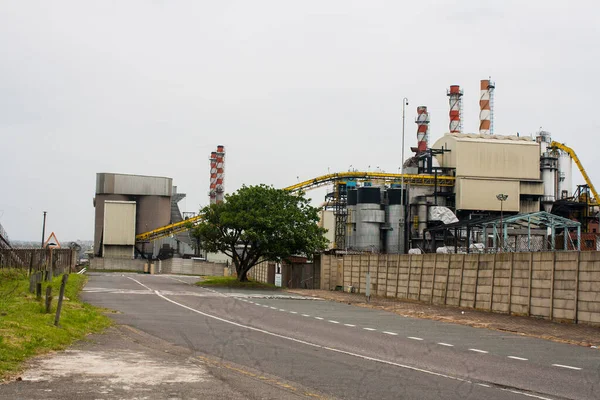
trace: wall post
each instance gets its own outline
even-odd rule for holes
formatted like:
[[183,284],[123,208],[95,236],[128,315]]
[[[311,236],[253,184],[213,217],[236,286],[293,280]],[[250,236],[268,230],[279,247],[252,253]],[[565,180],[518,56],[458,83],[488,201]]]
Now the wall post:
[[551,279],[551,283],[550,304],[550,318],[551,322],[553,320],[554,302],[554,282],[555,278],[556,262],[556,252],[553,252],[552,272]]
[[430,304],[433,304],[434,290],[435,286],[435,282],[437,267],[437,253],[435,253],[434,256],[434,262],[432,278],[432,284],[431,291]]
[[528,293],[528,306],[527,315],[530,316],[531,300],[532,284],[533,264],[533,253],[530,253],[529,266],[529,272]]
[[464,268],[465,264],[466,254],[463,254],[460,277],[459,284],[459,292],[458,303],[458,307],[461,307],[462,291],[462,287],[464,272]]
[[412,265],[412,255],[409,254],[408,259],[409,257],[409,263],[408,274],[406,290],[406,298],[409,299],[410,281],[411,277]]
[[475,310],[476,308],[477,297],[478,289],[479,274],[480,264],[480,255],[479,253],[477,257],[476,276],[474,292],[473,307]]
[[493,312],[493,305],[494,285],[495,275],[496,259],[498,255],[497,253],[493,255],[494,257],[492,267],[491,287],[490,299],[489,306],[489,310]]
[[447,303],[447,297],[449,281],[450,270],[451,260],[451,255],[449,255],[447,268],[446,281],[444,293],[444,303],[442,304],[446,305]]
[[400,269],[399,271],[400,263],[400,254],[397,255],[396,271],[397,273],[395,291],[395,298],[398,298],[398,289],[399,281]]
[[418,291],[418,295],[417,300],[421,301],[420,300],[421,291],[422,283],[423,270],[424,264],[425,254],[422,254],[421,265],[420,270],[420,274]]
[[512,285],[513,275],[514,257],[514,253],[511,253],[510,267],[509,278],[509,288],[508,303],[509,301],[508,308],[508,314],[511,315],[512,313]]
[[579,281],[580,261],[580,257],[581,253],[582,252],[578,251],[577,256],[576,270],[575,285],[574,308],[574,317],[573,319],[574,323],[578,323],[578,307]]

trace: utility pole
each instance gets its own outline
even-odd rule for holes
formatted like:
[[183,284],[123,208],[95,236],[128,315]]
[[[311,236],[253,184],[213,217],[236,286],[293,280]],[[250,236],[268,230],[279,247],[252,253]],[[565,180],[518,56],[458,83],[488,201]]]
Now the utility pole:
[[399,254],[405,254],[405,211],[404,198],[406,193],[404,183],[404,167],[405,125],[405,109],[408,104],[408,99],[404,96],[402,107],[402,130],[401,153],[401,204],[401,210],[399,224],[399,246],[398,250]]
[[503,202],[507,200],[508,196],[507,194],[503,194],[501,193],[496,196],[499,201],[500,201],[501,205],[500,226],[501,226],[500,235],[500,241],[501,247],[503,250],[504,246],[504,236],[503,215]]
[[44,247],[45,235],[46,217],[47,213],[46,211],[43,211],[43,226],[42,235],[41,248],[43,248]]

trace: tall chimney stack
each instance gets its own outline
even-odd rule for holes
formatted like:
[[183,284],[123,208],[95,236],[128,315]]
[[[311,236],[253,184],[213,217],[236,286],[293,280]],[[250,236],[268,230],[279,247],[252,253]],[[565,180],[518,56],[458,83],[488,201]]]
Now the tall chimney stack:
[[225,156],[225,149],[223,145],[220,145],[217,147],[216,158],[216,203],[220,203],[223,202],[224,196],[224,178]]
[[421,153],[427,150],[429,137],[428,132],[428,127],[430,120],[428,112],[426,106],[417,106],[417,117],[415,121],[418,127],[417,132],[418,146],[416,150],[417,154]]
[[217,170],[217,153],[212,151],[209,159],[210,161],[210,188],[209,192],[210,204],[216,204],[216,192]]
[[493,134],[493,93],[495,88],[495,84],[491,80],[487,79],[488,80],[481,80],[480,83],[480,129],[479,127],[480,134],[490,135]]
[[449,126],[449,133],[462,133],[462,101],[463,91],[461,90],[459,85],[451,85],[447,93],[449,100],[450,109],[449,114],[450,119]]

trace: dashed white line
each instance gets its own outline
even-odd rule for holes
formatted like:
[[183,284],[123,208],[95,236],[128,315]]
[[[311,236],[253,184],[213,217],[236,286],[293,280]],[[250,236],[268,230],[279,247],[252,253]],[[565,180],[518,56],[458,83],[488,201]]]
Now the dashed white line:
[[262,305],[262,307],[269,308],[269,306],[267,305]]
[[287,310],[283,309],[279,309],[279,311],[285,312]]
[[370,328],[367,327],[363,328],[364,330],[371,331],[376,331],[376,329],[374,328]]
[[357,325],[351,324],[343,324],[346,326],[350,327],[354,327]]
[[422,338],[416,337],[406,337],[409,339],[421,341],[425,339]]
[[486,354],[489,352],[487,351],[486,351],[478,349],[471,348],[468,350],[479,353]]
[[398,335],[397,333],[388,331],[383,331],[382,333],[390,335],[394,335],[394,336]]
[[313,317],[318,320],[322,320],[325,318],[319,317]]
[[514,356],[508,356],[508,358],[516,360],[525,361],[529,361],[527,360],[529,359],[520,357]]
[[[445,378],[460,382],[472,384],[473,382],[467,379],[440,373],[403,364],[393,362],[343,350],[331,347],[321,345],[302,340],[261,329],[245,325],[213,315],[200,311],[170,299],[166,297],[158,291],[153,292],[159,297],[173,304],[209,318],[267,335],[291,341],[313,347],[351,356],[362,359],[376,362],[387,365],[390,365],[405,369]],[[538,399],[549,400],[548,398],[539,396],[524,392],[500,388],[499,390],[506,390],[511,392]],[[366,329],[376,330],[372,328],[362,328]],[[140,281],[135,281],[141,285]]]
[[334,320],[328,320],[328,322],[336,324],[339,324],[339,322]]
[[489,388],[491,387],[490,385],[479,383],[476,384],[483,387]]
[[571,366],[558,364],[552,364],[552,366],[564,368],[569,369],[576,370],[580,370],[583,368]]
[[291,314],[297,314],[297,312],[295,311],[290,311]]
[[454,345],[446,343],[440,342],[439,342],[436,344],[448,347],[454,347]]
[[277,310],[277,308],[275,307],[270,306],[269,308],[274,309],[272,310]]
[[302,314],[303,317],[310,317],[310,315],[306,314]]

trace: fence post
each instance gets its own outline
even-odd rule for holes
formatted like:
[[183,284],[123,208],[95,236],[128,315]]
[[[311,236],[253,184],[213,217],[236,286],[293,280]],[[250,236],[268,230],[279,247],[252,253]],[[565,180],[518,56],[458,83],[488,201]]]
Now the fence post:
[[389,276],[389,256],[386,252],[385,259],[386,276],[385,279],[385,286],[384,297],[388,297],[388,292],[389,280],[388,282]]
[[512,282],[513,278],[514,258],[514,253],[511,253],[510,267],[509,276],[509,283],[508,310],[508,314],[511,315],[512,313]]
[[476,308],[476,307],[478,288],[479,273],[480,265],[480,254],[478,254],[477,258],[476,275],[474,292],[473,307],[475,310]]
[[581,253],[579,250],[577,253],[576,274],[575,281],[575,285],[574,308],[574,317],[573,319],[574,323],[578,323],[578,303],[579,281],[580,261],[580,257]]
[[59,324],[60,316],[62,305],[64,294],[65,288],[69,275],[67,274],[63,274],[61,284],[58,301],[57,305],[57,309],[54,324],[56,326],[60,325]]
[[40,282],[36,283],[36,298],[37,300],[41,300],[42,292],[42,284],[43,283]]
[[430,304],[433,304],[434,290],[435,282],[437,267],[437,253],[435,253],[434,256],[434,262],[432,278],[432,284],[431,291]]
[[45,307],[46,313],[50,313],[51,309],[52,295],[52,290],[51,286],[47,286],[46,291],[45,303]]
[[462,287],[464,272],[464,268],[465,264],[466,254],[463,254],[462,260],[460,277],[459,282],[459,292],[458,303],[458,307],[461,307],[462,293]]
[[449,281],[450,270],[451,260],[451,255],[448,255],[448,263],[447,267],[446,282],[444,294],[444,303],[442,304],[446,305],[447,303],[447,297]]
[[421,290],[422,286],[422,282],[423,270],[424,264],[425,254],[422,254],[421,264],[420,271],[419,283],[417,300],[420,301]]
[[398,298],[398,289],[399,281],[400,269],[399,271],[400,265],[400,254],[397,254],[396,272],[397,272],[396,284],[395,291],[395,298]]
[[412,256],[410,253],[408,256],[409,267],[408,270],[408,274],[406,292],[406,298],[409,299],[410,283],[412,268]]
[[497,253],[493,255],[494,258],[492,268],[491,287],[490,299],[489,308],[490,311],[493,311],[493,305],[494,285],[495,273],[496,259],[498,255]]
[[528,293],[528,305],[527,316],[530,316],[531,300],[532,284],[533,264],[533,253],[530,253],[529,266],[529,272]]
[[551,322],[553,320],[554,302],[554,282],[555,278],[556,260],[556,252],[553,252],[552,272],[551,279],[551,283],[550,304],[550,318]]

